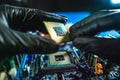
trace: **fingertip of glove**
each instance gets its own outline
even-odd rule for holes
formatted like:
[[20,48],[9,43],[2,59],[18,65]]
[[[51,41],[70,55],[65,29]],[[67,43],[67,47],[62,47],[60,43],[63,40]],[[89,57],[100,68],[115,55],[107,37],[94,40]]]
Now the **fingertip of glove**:
[[59,49],[59,45],[57,44],[55,45],[51,45],[48,50],[47,52],[50,54],[53,53],[57,52]]
[[53,52],[57,52],[58,51],[60,46],[57,42],[53,41],[53,42],[54,43],[50,44],[49,49],[49,51],[53,53]]
[[78,44],[78,40],[80,39],[77,38],[73,40],[73,45],[77,46],[76,45]]

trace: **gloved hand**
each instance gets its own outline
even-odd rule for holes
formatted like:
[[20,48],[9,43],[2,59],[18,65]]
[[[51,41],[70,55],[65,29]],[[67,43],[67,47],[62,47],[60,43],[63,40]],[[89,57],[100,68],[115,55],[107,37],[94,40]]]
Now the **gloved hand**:
[[43,11],[41,10],[28,8],[20,7],[8,5],[0,5],[0,52],[2,56],[1,55],[0,60],[4,59],[4,57],[8,57],[12,55],[23,53],[30,53],[28,54],[35,53],[49,53],[56,52],[58,50],[59,46],[56,42],[52,40],[39,35],[26,34],[27,31],[34,31],[38,30],[44,32],[42,33],[46,32],[45,28],[43,24],[43,21],[55,21],[60,22],[65,24],[66,20],[67,20],[66,17],[60,16],[56,14],[48,12]]
[[81,21],[80,21],[76,23],[70,27],[70,34],[73,41],[73,44],[79,49],[86,52],[87,53],[92,53],[96,54],[101,57],[107,59],[109,59],[109,61],[119,64],[120,64],[119,51],[120,53],[120,39],[115,39],[101,38],[95,37],[95,35],[103,31],[105,31],[113,29],[120,30],[120,12],[119,8],[118,10],[112,9],[114,10],[102,10],[95,13],[94,13]]

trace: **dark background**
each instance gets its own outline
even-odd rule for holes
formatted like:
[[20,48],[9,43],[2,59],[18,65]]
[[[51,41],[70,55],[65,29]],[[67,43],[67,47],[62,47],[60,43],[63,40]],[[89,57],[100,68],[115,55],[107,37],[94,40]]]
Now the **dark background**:
[[53,11],[51,12],[56,11],[61,11],[59,12],[64,11],[85,11],[94,12],[98,10],[104,9],[119,8],[119,6],[115,6],[110,3],[110,0],[1,0],[1,4],[10,4],[20,6],[35,8],[44,10],[49,11]]

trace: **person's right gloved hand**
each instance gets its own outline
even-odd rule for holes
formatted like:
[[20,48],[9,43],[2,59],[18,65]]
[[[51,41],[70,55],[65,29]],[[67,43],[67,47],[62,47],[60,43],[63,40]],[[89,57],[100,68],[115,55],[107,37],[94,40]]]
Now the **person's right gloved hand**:
[[70,27],[70,35],[72,39],[73,43],[73,45],[77,47],[79,49],[87,53],[92,53],[96,54],[101,57],[107,59],[109,59],[109,61],[119,64],[120,64],[120,57],[119,59],[120,55],[119,56],[120,48],[120,39],[115,39],[101,38],[95,37],[95,35],[100,33],[101,32],[113,29],[120,30],[120,10],[113,9],[111,10],[102,10],[95,13],[89,16],[81,21],[80,21],[76,23]]
[[45,27],[43,23],[43,21],[53,21],[60,22],[65,24],[67,19],[65,17],[52,13],[36,9],[27,8],[14,6],[8,5],[0,5],[0,53],[4,56],[0,56],[0,61],[6,57],[8,57],[16,54],[25,53],[33,54],[34,53],[47,53],[45,54],[56,52],[58,50],[59,46],[56,42],[51,39],[49,39],[45,37],[38,35],[27,34],[26,32],[29,31],[33,31],[33,32],[37,30],[42,31],[44,33],[46,33]]

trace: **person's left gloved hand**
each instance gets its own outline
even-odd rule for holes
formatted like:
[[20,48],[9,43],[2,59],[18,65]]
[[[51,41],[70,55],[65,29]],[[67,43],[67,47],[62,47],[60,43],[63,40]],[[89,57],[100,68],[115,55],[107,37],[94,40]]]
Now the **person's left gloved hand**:
[[61,22],[61,23],[65,24],[67,19],[67,18],[56,14],[40,10],[36,9],[20,7],[8,5],[0,5],[0,53],[4,56],[0,56],[0,62],[6,58],[7,57],[9,57],[13,55],[20,54],[29,53],[27,54],[40,53],[45,54],[52,53],[58,51],[59,47],[59,46],[54,40],[44,37],[40,35],[27,34],[26,32],[29,31],[33,31],[33,32],[37,30],[43,32],[43,33],[47,33],[47,32],[43,23],[43,21]]

